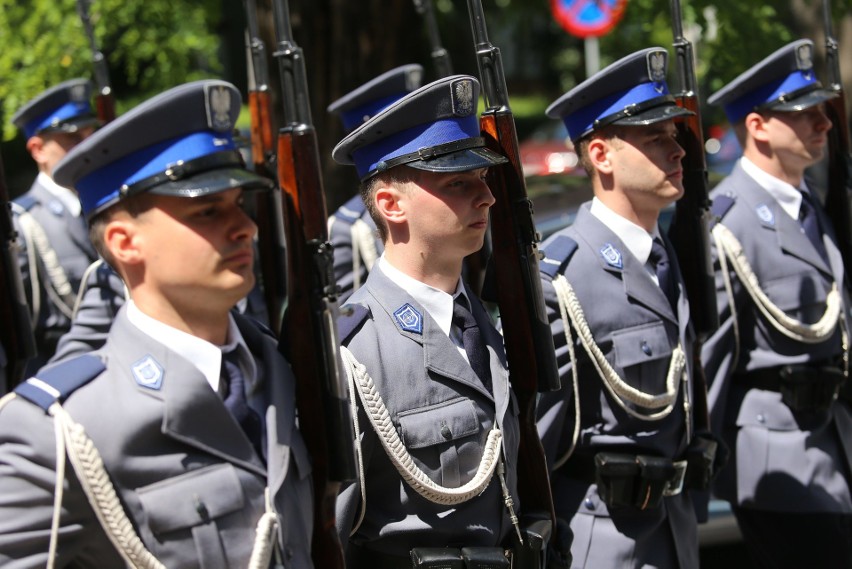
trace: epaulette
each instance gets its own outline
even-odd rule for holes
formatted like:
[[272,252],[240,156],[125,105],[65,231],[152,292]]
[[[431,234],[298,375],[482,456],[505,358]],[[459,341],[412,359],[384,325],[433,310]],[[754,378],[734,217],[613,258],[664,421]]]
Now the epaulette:
[[334,216],[350,224],[354,224],[366,210],[366,206],[361,198],[360,193],[349,200],[334,213]]
[[46,411],[56,402],[62,402],[79,388],[88,383],[103,372],[107,368],[99,357],[87,354],[56,365],[39,373],[17,386],[14,391],[19,396],[31,402]]
[[711,228],[726,215],[728,211],[732,208],[736,201],[733,196],[722,194],[713,198],[710,210],[712,218],[710,221],[710,228]]
[[361,326],[367,319],[370,313],[369,308],[359,304],[348,304],[341,308],[340,315],[337,322],[338,326],[339,340],[341,344],[345,344]]
[[24,211],[28,211],[38,204],[39,200],[33,196],[28,194],[24,194],[14,199],[13,203],[21,207]]
[[562,271],[572,256],[578,248],[577,242],[570,238],[564,235],[560,235],[547,244],[547,247],[543,251],[544,256],[539,263],[540,271],[545,274],[553,278]]

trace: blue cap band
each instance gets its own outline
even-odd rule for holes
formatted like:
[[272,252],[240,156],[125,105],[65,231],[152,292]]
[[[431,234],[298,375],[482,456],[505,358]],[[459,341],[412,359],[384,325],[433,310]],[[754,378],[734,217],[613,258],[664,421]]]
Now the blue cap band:
[[54,126],[65,121],[81,116],[91,115],[94,116],[91,106],[87,101],[69,101],[57,109],[38,117],[24,125],[23,130],[28,139],[43,130]]
[[80,197],[84,213],[89,213],[119,199],[119,191],[122,186],[129,185],[149,177],[163,172],[170,166],[179,161],[185,162],[217,152],[236,149],[231,133],[218,133],[211,131],[202,131],[159,143],[142,149],[89,174],[78,181],[75,186]]
[[365,117],[371,117],[406,95],[405,91],[370,101],[356,108],[340,113],[340,117],[342,121],[344,129],[348,132],[364,123]]
[[811,68],[806,71],[797,70],[787,76],[771,82],[754,90],[724,106],[725,113],[730,122],[734,123],[743,118],[761,105],[775,101],[784,94],[796,91],[812,85],[819,85]]
[[609,116],[621,112],[627,107],[634,104],[639,104],[652,99],[661,97],[669,94],[666,82],[646,82],[638,85],[624,92],[614,94],[601,99],[565,117],[564,122],[568,131],[570,138],[575,141],[595,128],[595,121],[605,119]]
[[468,138],[480,136],[480,127],[478,117],[474,114],[468,116],[443,119],[413,127],[399,132],[380,140],[373,144],[366,145],[353,151],[351,155],[359,175],[362,179],[369,173],[377,169],[379,162],[391,159],[423,148],[427,148]]

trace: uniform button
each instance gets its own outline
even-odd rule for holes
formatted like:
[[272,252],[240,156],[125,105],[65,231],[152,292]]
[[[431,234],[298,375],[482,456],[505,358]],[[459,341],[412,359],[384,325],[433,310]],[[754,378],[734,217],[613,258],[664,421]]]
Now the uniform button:
[[293,558],[293,551],[291,547],[287,546],[286,548],[285,546],[285,556],[288,560]]
[[766,418],[763,414],[759,414],[756,416],[756,420],[760,423],[762,424],[766,422]]
[[646,341],[642,341],[641,345],[641,349],[645,355],[650,356],[652,355],[652,350],[651,348]]
[[593,500],[592,499],[587,497],[584,501],[584,507],[589,510],[593,510],[595,509],[595,505]]
[[450,440],[452,437],[452,433],[450,429],[446,424],[442,424],[441,427],[441,434],[446,440]]

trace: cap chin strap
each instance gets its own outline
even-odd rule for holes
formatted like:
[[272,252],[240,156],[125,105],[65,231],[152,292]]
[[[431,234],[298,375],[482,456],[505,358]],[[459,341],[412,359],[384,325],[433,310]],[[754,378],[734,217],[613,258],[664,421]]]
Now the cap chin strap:
[[148,177],[129,185],[125,184],[119,190],[120,197],[124,198],[144,192],[162,184],[181,180],[210,170],[231,167],[244,168],[245,164],[241,154],[238,150],[229,150],[227,151],[217,152],[186,161],[180,160],[170,165],[162,172]]
[[484,137],[472,137],[437,145],[418,149],[417,151],[405,154],[386,160],[379,161],[376,166],[376,169],[365,176],[362,181],[366,180],[378,174],[396,166],[406,164],[417,161],[427,161],[462,150],[477,148],[485,148]]
[[665,95],[637,103],[628,105],[620,111],[594,121],[594,129],[599,129],[622,119],[640,114],[650,109],[669,104],[677,104],[673,95]]

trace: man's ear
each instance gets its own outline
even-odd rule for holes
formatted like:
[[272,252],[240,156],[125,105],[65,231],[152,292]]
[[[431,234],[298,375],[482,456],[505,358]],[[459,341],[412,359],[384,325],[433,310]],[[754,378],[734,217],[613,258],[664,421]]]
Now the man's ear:
[[766,117],[756,112],[751,112],[744,118],[744,125],[747,132],[755,141],[762,142],[768,142],[769,138],[769,134],[766,127],[768,121]]
[[382,217],[389,223],[401,223],[407,220],[406,213],[402,203],[405,195],[395,184],[380,184],[374,192],[374,197],[376,208]]
[[613,151],[613,146],[608,139],[596,137],[590,140],[587,147],[587,154],[589,162],[595,170],[600,174],[608,175],[612,173],[613,167],[610,157],[610,152]]
[[46,158],[44,155],[44,151],[45,139],[37,135],[29,138],[26,143],[27,150],[38,165],[45,162]]
[[143,241],[135,220],[125,213],[121,212],[105,225],[103,239],[106,248],[117,262],[126,265],[134,265],[142,262],[143,258],[140,248]]

